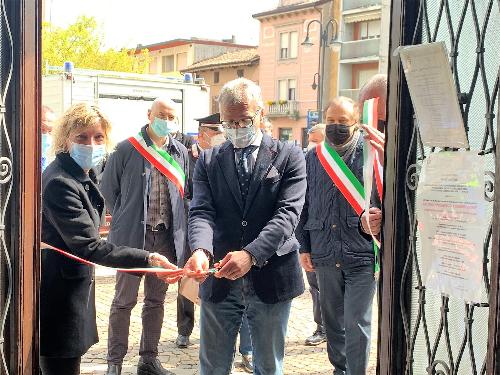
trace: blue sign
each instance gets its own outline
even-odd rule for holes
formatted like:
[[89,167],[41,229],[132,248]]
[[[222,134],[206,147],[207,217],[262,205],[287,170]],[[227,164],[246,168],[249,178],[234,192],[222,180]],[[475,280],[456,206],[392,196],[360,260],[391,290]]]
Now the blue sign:
[[318,111],[316,111],[308,110],[307,115],[307,129],[309,129],[313,126],[319,123],[319,118]]

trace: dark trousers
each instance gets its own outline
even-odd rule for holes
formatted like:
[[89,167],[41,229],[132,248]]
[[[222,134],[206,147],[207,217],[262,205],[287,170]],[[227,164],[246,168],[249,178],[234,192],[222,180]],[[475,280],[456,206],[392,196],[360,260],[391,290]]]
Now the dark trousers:
[[311,294],[313,305],[313,314],[314,320],[317,325],[318,330],[320,330],[324,333],[325,332],[324,328],[324,324],[321,311],[320,300],[320,292],[316,274],[315,272],[306,272],[306,275],[310,289],[309,289]]
[[194,324],[194,314],[195,312],[194,303],[185,297],[178,293],[177,300],[177,322],[178,334],[185,336],[190,336],[193,330]]
[[40,366],[42,375],[80,375],[80,367],[81,357],[71,358],[59,358],[40,356]]
[[[116,277],[115,294],[110,311],[108,335],[108,349],[107,362],[115,364],[121,364],[127,352],[131,311],[137,302],[138,292],[142,277],[121,272],[117,272]],[[158,343],[160,338],[164,312],[164,301],[168,285],[153,274],[146,274],[144,285],[144,304],[142,314],[142,332],[139,352],[140,356],[151,358],[158,356]],[[152,232],[154,231],[146,230],[145,249],[151,252],[157,252],[167,257],[170,262],[176,264],[175,248],[170,230]]]
[[327,348],[329,360],[335,368],[334,375],[365,375],[370,351],[372,304],[376,286],[376,282],[374,278],[374,265],[366,265],[348,269],[343,269],[332,266],[326,266],[316,267],[316,272],[321,292],[320,299],[327,337]]

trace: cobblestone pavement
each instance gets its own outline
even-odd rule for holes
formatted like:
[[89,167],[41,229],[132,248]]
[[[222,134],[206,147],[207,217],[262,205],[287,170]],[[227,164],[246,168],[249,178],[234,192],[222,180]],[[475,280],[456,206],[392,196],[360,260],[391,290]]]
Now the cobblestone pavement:
[[[303,344],[305,338],[311,334],[315,327],[312,317],[312,304],[310,294],[307,292],[293,301],[287,335],[284,365],[285,374],[315,375],[332,374],[332,367],[327,359],[326,344],[322,344],[316,347],[308,347]],[[178,375],[191,375],[198,374],[197,368],[199,343],[198,308],[196,314],[196,323],[191,339],[192,345],[186,349],[178,349],[174,343],[177,336],[176,317],[176,300],[177,290],[175,286],[170,286],[165,300],[165,315],[159,349],[159,357],[164,367]],[[107,366],[106,360],[107,333],[109,310],[114,292],[114,275],[101,273],[96,275],[96,301],[98,330],[100,338],[100,342],[92,347],[82,359],[81,374],[105,374]],[[132,312],[128,353],[124,361],[122,375],[129,375],[136,374],[136,366],[139,358],[138,354],[141,331],[141,315],[143,295],[140,291],[138,303]],[[374,304],[374,321],[372,339],[372,348],[369,367],[367,374],[374,375],[376,363],[376,307]],[[240,359],[237,355],[233,374],[244,374],[243,370],[239,367]]]

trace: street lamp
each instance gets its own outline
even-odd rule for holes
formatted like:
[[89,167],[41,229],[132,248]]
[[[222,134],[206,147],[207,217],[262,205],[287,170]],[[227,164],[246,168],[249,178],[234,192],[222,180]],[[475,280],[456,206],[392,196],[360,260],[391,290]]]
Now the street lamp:
[[[320,41],[318,71],[318,73],[315,73],[312,86],[314,91],[318,87],[317,96],[317,108],[319,121],[322,121],[323,104],[322,102],[323,96],[325,56],[326,47],[330,47],[333,52],[339,52],[341,47],[342,43],[339,37],[339,29],[337,19],[331,18],[325,25],[320,21],[315,19],[310,21],[307,26],[306,36],[301,45],[308,49],[314,45],[310,38],[310,27],[312,23],[318,23],[320,27]],[[318,77],[318,82],[316,85],[316,74]],[[329,38],[330,33],[329,32],[331,28],[331,38]]]
[[319,73],[315,73],[313,78],[313,82],[311,86],[313,90],[317,90],[315,89],[319,86],[318,85],[316,82],[316,77],[318,77],[318,83],[319,81]]

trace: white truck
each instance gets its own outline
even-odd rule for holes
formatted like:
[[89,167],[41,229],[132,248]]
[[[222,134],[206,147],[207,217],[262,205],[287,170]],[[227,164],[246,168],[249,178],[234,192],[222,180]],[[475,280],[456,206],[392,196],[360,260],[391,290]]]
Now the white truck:
[[198,123],[193,119],[204,117],[209,114],[209,87],[202,82],[188,83],[182,79],[151,75],[76,69],[68,73],[59,69],[55,73],[43,77],[42,86],[42,104],[48,106],[59,116],[72,104],[80,102],[86,102],[98,106],[110,119],[113,126],[111,137],[114,142],[118,142],[138,132],[143,125],[147,123],[147,112],[156,97],[168,97],[178,104],[177,112],[184,133],[196,136],[198,132]]

